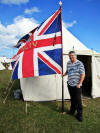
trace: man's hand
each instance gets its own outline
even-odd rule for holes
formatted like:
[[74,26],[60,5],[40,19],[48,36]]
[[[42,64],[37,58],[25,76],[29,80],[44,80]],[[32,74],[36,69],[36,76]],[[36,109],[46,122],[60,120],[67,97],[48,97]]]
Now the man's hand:
[[77,84],[76,88],[80,88],[81,84]]
[[85,74],[83,73],[82,72],[79,83],[77,84],[76,88],[80,88],[80,86],[81,86],[83,81],[85,77]]
[[61,77],[63,77],[67,75],[66,72],[65,74],[61,74]]
[[61,77],[64,77],[66,75],[62,74],[61,73]]
[[67,71],[63,74],[61,74],[61,77],[63,77],[67,75]]

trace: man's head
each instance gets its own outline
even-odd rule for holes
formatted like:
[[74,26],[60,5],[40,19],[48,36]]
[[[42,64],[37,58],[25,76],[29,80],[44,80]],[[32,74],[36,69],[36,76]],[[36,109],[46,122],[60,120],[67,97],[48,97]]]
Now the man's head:
[[72,63],[76,61],[77,59],[76,55],[74,51],[70,51],[69,53],[69,57]]

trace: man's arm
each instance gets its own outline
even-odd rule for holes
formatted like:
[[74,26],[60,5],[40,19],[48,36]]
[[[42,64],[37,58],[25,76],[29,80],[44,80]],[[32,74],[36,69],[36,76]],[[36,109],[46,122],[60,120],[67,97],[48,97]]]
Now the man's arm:
[[85,77],[85,73],[82,73],[80,79],[80,80],[76,87],[79,88],[81,87],[79,86],[81,86],[83,82]]

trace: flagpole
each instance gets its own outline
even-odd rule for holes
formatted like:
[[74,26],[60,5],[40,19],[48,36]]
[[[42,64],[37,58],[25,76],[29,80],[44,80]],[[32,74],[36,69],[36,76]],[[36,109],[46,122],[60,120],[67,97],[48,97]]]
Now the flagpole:
[[[62,77],[62,113],[64,113],[64,88],[63,79],[63,75]],[[61,36],[62,48],[62,76],[63,74],[63,47],[62,34],[62,10],[61,11]],[[61,9],[62,9],[62,3],[60,0],[59,4]]]

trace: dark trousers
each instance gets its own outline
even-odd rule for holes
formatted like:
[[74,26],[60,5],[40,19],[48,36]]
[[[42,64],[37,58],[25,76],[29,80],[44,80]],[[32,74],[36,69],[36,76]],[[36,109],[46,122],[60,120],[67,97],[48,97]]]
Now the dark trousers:
[[73,115],[77,109],[77,114],[78,116],[82,116],[82,98],[81,100],[82,87],[80,88],[76,88],[76,86],[72,87],[73,86],[68,85],[68,88],[71,99],[71,104],[70,111]]

